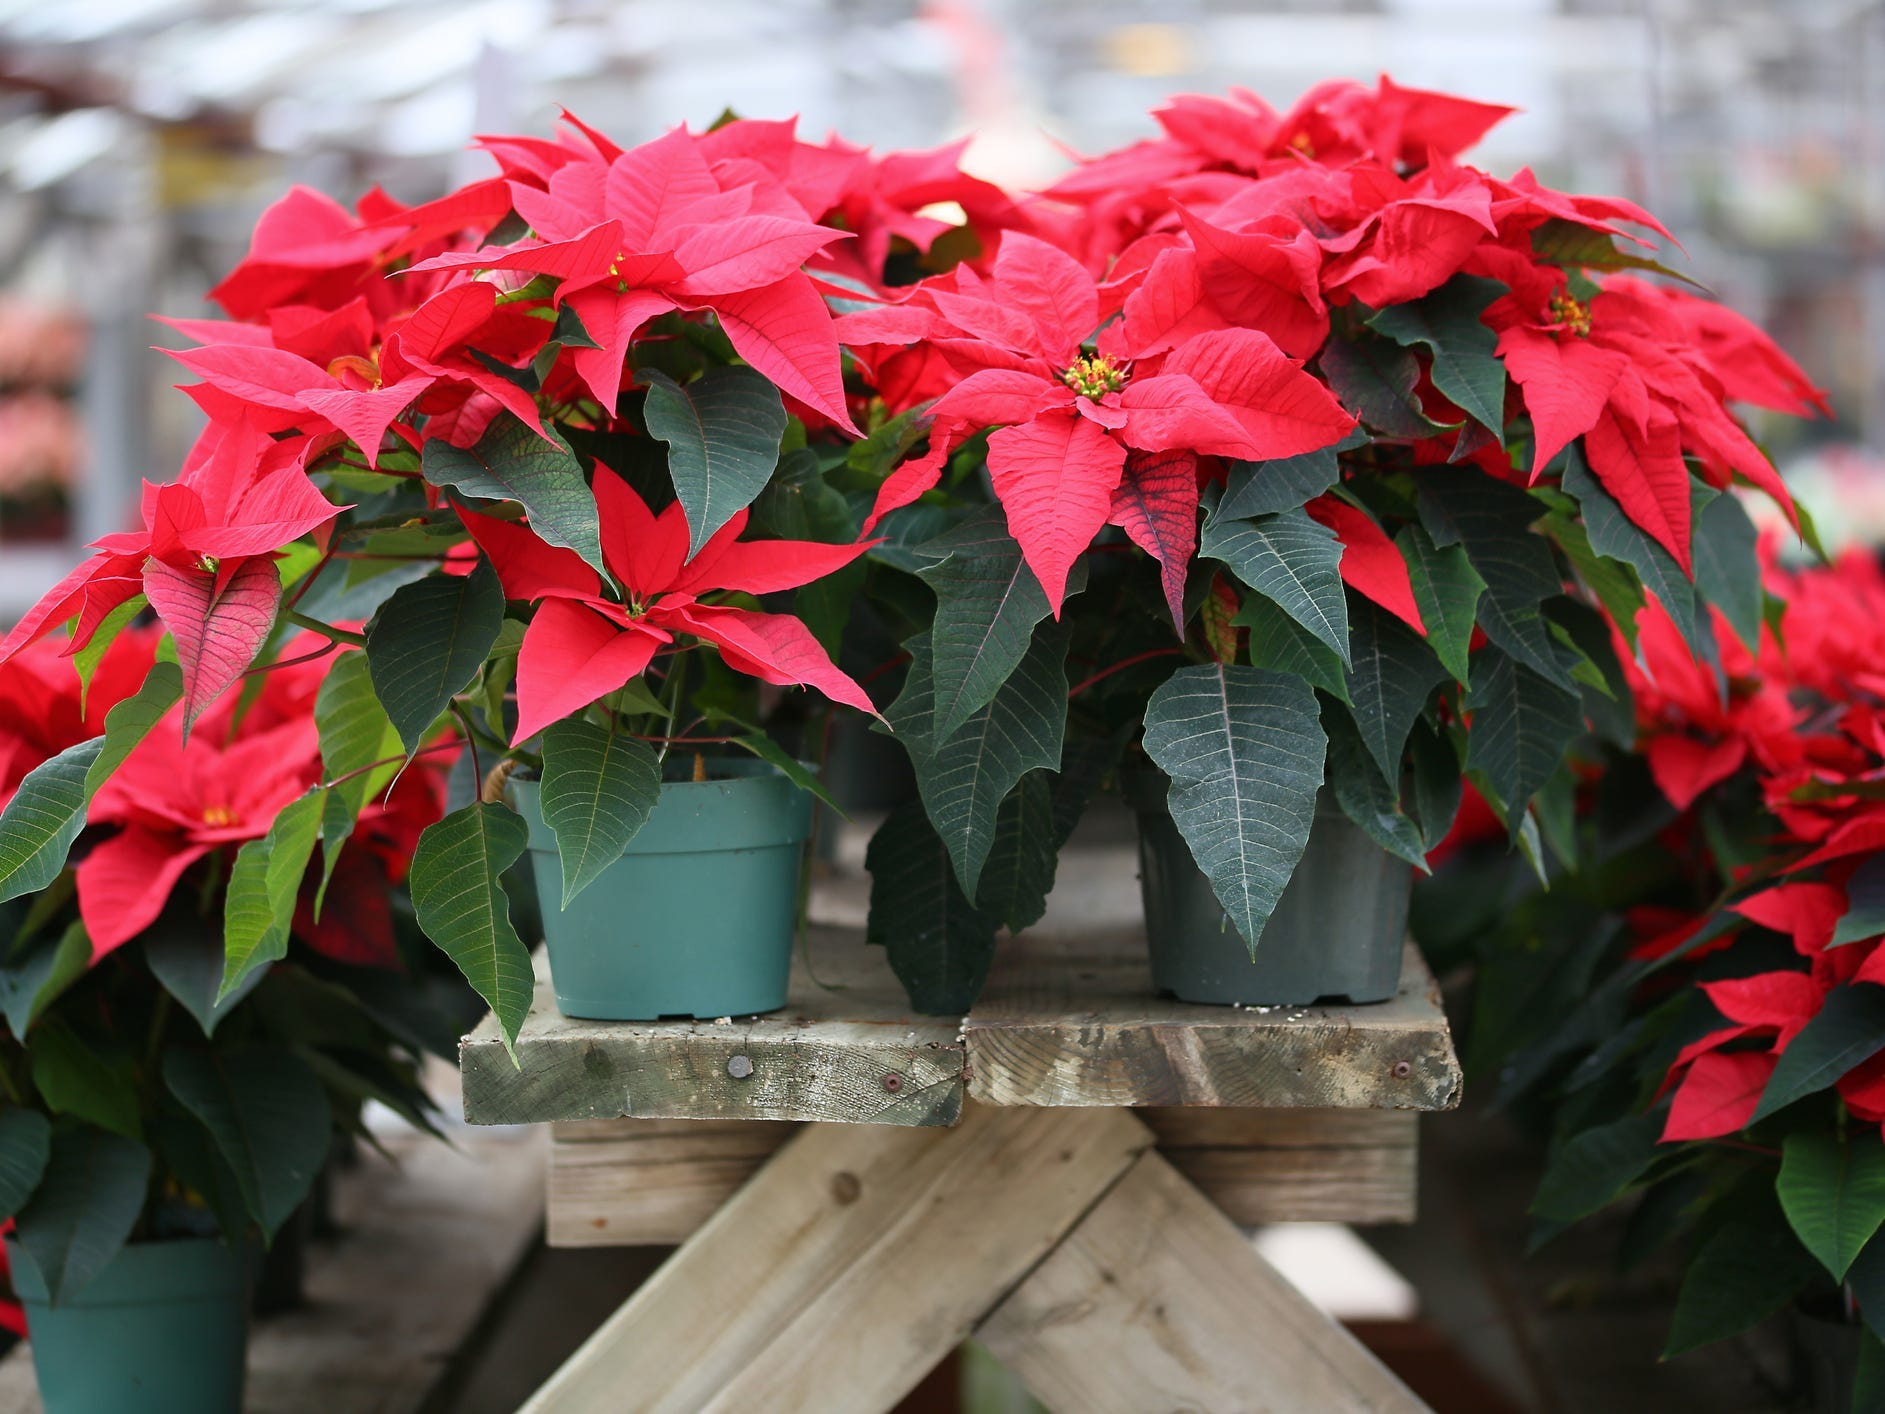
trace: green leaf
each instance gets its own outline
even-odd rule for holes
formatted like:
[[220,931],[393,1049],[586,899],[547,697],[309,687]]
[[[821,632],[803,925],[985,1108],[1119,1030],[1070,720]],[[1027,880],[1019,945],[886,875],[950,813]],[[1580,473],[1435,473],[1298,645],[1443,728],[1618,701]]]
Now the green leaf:
[[[946,558],[917,572],[936,594],[937,606],[930,634],[934,696],[934,733],[945,740],[992,699],[1028,651],[1033,629],[1051,612],[1047,598],[1011,536],[996,527],[978,544],[953,549]],[[917,548],[921,552],[939,544],[933,541]]]
[[47,1117],[35,1110],[12,1105],[0,1113],[0,1221],[12,1218],[31,1197],[46,1169],[51,1155],[52,1127]]
[[1788,1303],[1815,1276],[1815,1263],[1789,1231],[1777,1223],[1749,1219],[1726,1222],[1705,1242],[1687,1267],[1672,1319],[1664,1359],[1737,1335]]
[[1570,1222],[1589,1216],[1612,1203],[1647,1170],[1657,1156],[1663,1121],[1661,1114],[1635,1115],[1581,1131],[1555,1148],[1529,1209],[1533,1215],[1556,1222]]
[[551,724],[543,733],[540,800],[543,819],[556,837],[563,879],[563,909],[608,866],[620,858],[653,811],[660,797],[660,766],[650,746],[577,717]]
[[[339,655],[320,685],[314,710],[325,780],[331,782],[321,820],[323,871],[320,896],[316,900],[317,912],[344,844],[351,835],[364,804],[392,781],[400,766],[395,759],[403,750],[401,740],[373,689],[366,655],[350,652]],[[367,769],[375,762],[388,763],[376,770]]]
[[1505,370],[1496,353],[1498,335],[1481,322],[1486,307],[1506,293],[1506,286],[1498,281],[1459,273],[1438,290],[1417,300],[1380,310],[1367,321],[1371,328],[1405,346],[1424,345],[1431,351],[1431,378],[1437,390],[1495,435],[1504,435]]
[[546,542],[573,550],[600,573],[607,572],[601,553],[598,510],[580,461],[560,435],[545,436],[507,411],[499,415],[472,449],[455,447],[441,437],[425,441],[420,471],[429,484],[456,489],[464,496],[514,502],[524,507],[534,532]]
[[1357,433],[1339,444],[1293,457],[1256,462],[1232,461],[1224,495],[1214,513],[1227,521],[1298,509],[1333,486],[1339,477],[1338,452],[1366,441],[1366,433]]
[[856,540],[859,521],[846,496],[827,480],[818,455],[801,447],[783,454],[769,482],[752,505],[752,522],[770,536],[784,539],[844,543]]
[[1468,735],[1467,770],[1481,773],[1505,810],[1508,827],[1516,830],[1534,793],[1553,775],[1571,743],[1584,731],[1584,720],[1579,698],[1541,677],[1499,650],[1489,647],[1481,651],[1476,665],[1475,680],[1466,704],[1473,717]]
[[999,804],[1030,769],[1056,769],[1061,758],[1067,712],[1066,635],[1059,625],[1048,625],[1035,633],[1027,653],[990,702],[947,739],[933,733],[933,678],[928,634],[919,634],[905,643],[913,658],[904,689],[886,715],[912,761],[927,816],[947,846],[966,895],[973,897],[993,841]]
[[1411,351],[1385,339],[1365,338],[1353,341],[1332,336],[1323,347],[1317,363],[1342,406],[1362,422],[1385,436],[1422,439],[1439,429],[1423,412],[1416,390],[1420,374],[1419,362]]
[[1246,652],[1251,665],[1296,675],[1345,702],[1350,698],[1343,658],[1296,622],[1273,601],[1259,594],[1246,595],[1231,624],[1249,629]]
[[224,960],[217,1004],[232,998],[256,969],[286,956],[296,898],[319,835],[327,792],[318,786],[283,807],[264,838],[243,843],[232,868],[224,908]]
[[1582,682],[1583,672],[1576,674],[1580,679],[1579,694],[1585,716],[1598,735],[1626,751],[1634,749],[1636,724],[1633,693],[1617,653],[1606,618],[1581,602],[1565,597],[1551,601],[1546,607],[1555,631],[1559,629],[1601,679],[1601,686]]
[[648,387],[643,415],[650,435],[668,444],[670,473],[691,533],[689,557],[697,555],[710,537],[763,491],[778,461],[787,418],[778,389],[756,369],[735,366],[709,369],[700,379],[683,386],[655,369],[641,369],[637,378]]
[[1569,268],[1602,270],[1637,269],[1653,272],[1687,283],[1699,289],[1706,288],[1693,279],[1649,257],[1630,254],[1620,249],[1610,235],[1570,220],[1551,218],[1532,230],[1531,239],[1533,251],[1542,258]]
[[1348,710],[1332,700],[1323,704],[1321,721],[1328,738],[1328,782],[1343,813],[1388,852],[1429,873],[1421,832],[1403,811],[1398,794],[1381,776]]
[[987,976],[995,950],[996,924],[976,910],[961,887],[949,852],[929,822],[920,803],[912,801],[895,809],[869,842],[865,864],[872,877],[867,941],[884,946],[890,963],[917,1011],[933,1015],[961,1014],[969,1009]]
[[731,740],[729,744],[737,746],[775,767],[795,785],[808,792],[841,817],[847,814],[814,771],[794,757],[763,731],[753,730]]
[[507,1049],[515,1060],[514,1043],[533,998],[534,978],[529,954],[510,921],[508,900],[499,878],[523,855],[529,832],[522,819],[503,805],[472,803],[427,827],[415,852],[410,875],[410,888],[418,923],[427,936],[450,956],[499,1019]]
[[1455,681],[1466,683],[1470,677],[1468,656],[1477,607],[1485,585],[1462,546],[1437,547],[1422,526],[1409,523],[1396,535],[1395,542],[1406,562],[1416,603],[1427,631],[1427,641]]
[[1817,1131],[1798,1131],[1785,1138],[1776,1194],[1799,1241],[1822,1263],[1835,1281],[1844,1281],[1851,1265],[1885,1220],[1885,1147],[1875,1132],[1862,1132],[1848,1141],[1835,1134]]
[[1695,515],[1692,548],[1696,587],[1705,601],[1720,609],[1743,644],[1757,652],[1763,613],[1763,592],[1761,572],[1756,550],[1757,534],[1740,499],[1732,494],[1719,494],[1710,499]]
[[46,888],[62,870],[71,845],[85,824],[87,807],[96,790],[142,740],[154,724],[182,695],[182,675],[175,663],[154,663],[137,693],[116,705],[107,713],[104,734],[68,748],[27,774],[0,818],[0,902]]
[[1875,854],[1865,859],[1848,879],[1845,888],[1849,906],[1839,920],[1828,947],[1836,947],[1873,938],[1885,932],[1885,854]]
[[81,919],[74,919],[56,942],[49,942],[0,969],[0,1007],[15,1038],[24,1039],[32,1026],[54,1000],[89,971],[92,959],[92,944]]
[[1181,668],[1151,695],[1145,715],[1144,749],[1172,780],[1168,799],[1172,817],[1231,920],[1254,953],[1264,927],[1303,852],[1313,820],[1316,796],[1323,782],[1326,741],[1314,692],[1303,680],[1262,669],[1216,664]]
[[270,1239],[309,1193],[329,1154],[334,1122],[326,1090],[307,1063],[285,1048],[259,1046],[206,1050],[172,1048],[165,1057],[163,1072],[168,1090],[209,1132],[234,1176],[247,1211]]
[[994,841],[984,867],[975,904],[979,913],[1017,933],[1039,921],[1045,912],[1047,896],[1053,885],[1057,862],[1056,802],[1049,772],[1037,770],[1028,772],[1003,801],[997,813]]
[[1346,597],[1339,571],[1343,550],[1333,532],[1299,509],[1250,520],[1228,520],[1216,515],[1206,522],[1198,554],[1226,565],[1244,585],[1270,599],[1348,664],[1350,651]]
[[53,1134],[50,1158],[40,1185],[16,1218],[16,1236],[23,1251],[36,1266],[54,1306],[73,1300],[112,1261],[127,1241],[143,1207],[152,1163],[150,1151],[137,1141],[86,1125],[59,1126]]
[[1459,759],[1450,739],[1421,720],[1415,723],[1408,739],[1407,758],[1412,769],[1413,797],[1426,851],[1435,848],[1451,829],[1463,796],[1463,784]]
[[1396,784],[1400,778],[1402,753],[1409,732],[1435,687],[1448,681],[1449,675],[1425,640],[1391,614],[1359,596],[1353,603],[1351,640],[1354,662],[1346,677],[1349,698],[1362,739],[1386,781]]
[[1478,623],[1491,641],[1533,671],[1569,690],[1573,684],[1541,611],[1541,602],[1562,592],[1562,580],[1546,540],[1528,529],[1546,510],[1544,504],[1518,488],[1474,470],[1426,468],[1419,477],[1418,494],[1421,522],[1438,548],[1461,544],[1486,587],[1478,608]]
[[1706,614],[1700,612],[1694,586],[1668,551],[1627,518],[1619,505],[1589,471],[1578,445],[1568,447],[1561,487],[1577,499],[1592,551],[1630,565],[1637,573],[1643,586],[1657,597],[1697,656],[1713,660],[1714,645]]
[[498,636],[504,618],[505,596],[488,561],[482,560],[468,576],[435,575],[397,590],[367,625],[365,655],[374,692],[409,754],[415,752],[453,697],[472,683]]
[[223,1020],[261,980],[263,972],[256,967],[230,995],[220,996],[225,960],[221,942],[195,922],[165,915],[142,934],[146,964],[164,989],[192,1015],[207,1038],[212,1035]]
[[1885,1344],[1869,1325],[1862,1333],[1860,1350],[1853,1380],[1853,1391],[1849,1414],[1885,1414]]
[[1800,1098],[1823,1089],[1885,1047],[1885,989],[1863,983],[1837,987],[1827,994],[1820,1010],[1792,1040],[1778,1061],[1749,1123],[1759,1122]]
[[124,626],[148,605],[147,597],[140,593],[116,607],[101,621],[84,647],[71,656],[80,684],[80,706],[83,713],[89,696],[89,689],[96,669]]
[[132,1139],[142,1137],[142,1120],[136,1077],[128,1057],[90,1043],[59,1017],[46,1019],[34,1034],[28,1053],[34,1088],[54,1115],[71,1115]]

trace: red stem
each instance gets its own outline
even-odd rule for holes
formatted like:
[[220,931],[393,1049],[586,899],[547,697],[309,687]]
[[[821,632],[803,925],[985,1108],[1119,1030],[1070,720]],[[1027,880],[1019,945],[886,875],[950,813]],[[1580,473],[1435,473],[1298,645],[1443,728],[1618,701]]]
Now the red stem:
[[241,675],[245,677],[261,674],[317,660],[331,653],[341,646],[341,640],[329,640],[322,647],[304,655],[246,669]]
[[1145,651],[1128,657],[1092,675],[1071,689],[1068,694],[1070,700],[1097,683],[1114,674],[1138,663],[1166,656],[1180,655],[1184,651],[1180,646]]

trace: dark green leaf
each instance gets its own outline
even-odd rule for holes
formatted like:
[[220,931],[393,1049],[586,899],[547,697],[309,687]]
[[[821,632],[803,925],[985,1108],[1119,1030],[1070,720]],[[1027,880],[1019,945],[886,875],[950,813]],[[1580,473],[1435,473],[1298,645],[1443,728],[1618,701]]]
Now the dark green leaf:
[[1333,486],[1339,477],[1338,450],[1346,443],[1293,457],[1259,462],[1232,462],[1224,496],[1214,513],[1222,519],[1235,520],[1298,509]]
[[1729,493],[1714,496],[1695,516],[1692,547],[1696,586],[1705,601],[1720,609],[1744,645],[1758,651],[1763,608],[1762,576],[1756,552],[1757,533],[1739,498]]
[[1875,854],[1865,859],[1848,879],[1845,888],[1849,906],[1839,920],[1829,946],[1834,947],[1874,938],[1885,932],[1885,854]]
[[763,731],[754,730],[733,739],[730,744],[738,746],[776,768],[796,786],[810,793],[826,806],[842,817],[846,813],[812,768],[794,757]]
[[58,1017],[48,1018],[36,1030],[28,1052],[33,1084],[45,1104],[55,1115],[70,1115],[130,1138],[142,1136],[142,1120],[135,1073],[128,1057],[89,1042]]
[[1034,770],[1025,775],[1003,801],[997,813],[994,841],[984,866],[976,902],[977,912],[1017,933],[1039,921],[1045,911],[1047,895],[1053,885],[1057,861],[1054,794],[1048,771]]
[[572,718],[547,726],[542,735],[543,766],[539,799],[544,822],[556,837],[563,879],[563,909],[608,866],[620,858],[655,808],[660,796],[660,766],[650,746],[581,718]]
[[1635,714],[1633,694],[1612,640],[1609,623],[1603,616],[1582,603],[1564,596],[1547,603],[1548,616],[1602,678],[1601,688],[1579,679],[1579,694],[1585,716],[1598,735],[1626,751],[1635,746]]
[[949,853],[928,821],[920,802],[908,802],[892,812],[871,840],[865,864],[872,877],[868,941],[884,946],[892,967],[917,1010],[927,1014],[959,1014],[968,1010],[983,984],[994,955],[997,925],[974,908],[959,884]]
[[1366,425],[1389,437],[1420,438],[1431,435],[1439,427],[1423,413],[1416,391],[1420,373],[1419,363],[1411,351],[1388,339],[1366,338],[1353,341],[1331,336],[1319,356],[1318,364],[1341,405]]
[[326,1089],[305,1062],[284,1048],[245,1047],[240,1049],[193,1050],[173,1049],[164,1058],[164,1079],[169,1091],[207,1128],[237,1182],[247,1210],[269,1238],[307,1196],[327,1158],[331,1143],[333,1120]]
[[89,801],[102,782],[120,765],[162,715],[182,696],[182,676],[175,662],[154,663],[137,693],[114,706],[107,714],[104,734],[73,746],[27,773],[0,818],[0,902],[48,887],[64,867],[69,848],[84,825]]
[[38,1111],[17,1106],[11,1106],[0,1112],[0,1222],[12,1218],[31,1197],[46,1169],[51,1155],[52,1127],[46,1117]]
[[1653,272],[1702,288],[1698,282],[1649,257],[1627,253],[1618,247],[1613,237],[1578,222],[1552,217],[1535,228],[1531,234],[1533,251],[1542,258],[1572,269],[1600,270],[1639,269]]
[[498,1018],[506,1045],[515,1059],[514,1043],[531,1002],[535,984],[529,952],[514,930],[500,876],[521,858],[529,835],[523,819],[502,805],[473,803],[448,815],[426,829],[415,852],[410,875],[410,887],[417,920],[427,936],[450,956]]
[[1495,435],[1504,435],[1505,370],[1496,353],[1498,335],[1481,322],[1484,310],[1507,291],[1501,282],[1459,273],[1438,290],[1418,300],[1380,310],[1368,320],[1370,327],[1403,345],[1425,345],[1431,352],[1431,378],[1437,390]]
[[818,456],[804,447],[783,454],[772,477],[753,505],[753,522],[771,536],[784,539],[844,543],[857,539],[858,521],[847,498],[827,481]]
[[648,387],[644,415],[650,435],[668,444],[670,473],[691,532],[690,558],[698,553],[712,534],[759,496],[778,461],[787,418],[778,389],[762,374],[752,368],[737,366],[712,369],[684,387],[656,369],[642,369],[637,377]]
[[1421,827],[1425,848],[1430,851],[1437,846],[1451,829],[1463,796],[1460,761],[1449,739],[1422,720],[1415,723],[1409,735],[1407,757],[1412,770],[1414,807]]
[[1028,770],[1058,767],[1061,755],[1067,711],[1066,636],[1058,625],[1047,625],[1035,634],[1027,653],[990,702],[947,739],[939,741],[931,729],[934,720],[931,652],[927,635],[917,635],[907,643],[913,659],[903,692],[886,715],[910,755],[928,817],[948,848],[967,896],[978,889],[982,865],[993,843],[998,805]]
[[1393,783],[1400,780],[1402,752],[1410,730],[1434,689],[1450,677],[1426,642],[1393,615],[1358,596],[1352,606],[1352,637],[1353,665],[1346,678],[1349,698],[1362,739],[1386,781]]
[[218,998],[226,960],[219,940],[195,922],[164,915],[142,935],[146,962],[151,972],[170,995],[192,1015],[207,1038],[262,978],[262,970],[256,967],[230,995]]
[[320,831],[327,792],[319,786],[282,808],[264,838],[243,843],[230,874],[224,909],[224,960],[221,985],[216,995],[218,1004],[235,996],[256,969],[286,956],[297,896]]
[[[318,689],[314,714],[319,738],[324,778],[331,782],[322,816],[323,892],[363,806],[393,779],[402,742],[374,691],[365,654],[345,652],[334,661]],[[367,769],[375,762],[388,762],[378,770]]]
[[1172,779],[1168,800],[1172,817],[1231,920],[1254,953],[1264,927],[1304,850],[1322,783],[1326,741],[1314,692],[1304,680],[1262,669],[1216,664],[1181,668],[1151,695],[1145,715],[1144,750]]
[[1885,1147],[1874,1133],[1861,1133],[1850,1142],[1835,1134],[1817,1131],[1797,1131],[1786,1138],[1775,1192],[1799,1241],[1825,1266],[1835,1281],[1844,1281],[1853,1261],[1885,1221]]
[[1384,849],[1429,873],[1422,838],[1414,822],[1403,812],[1398,794],[1384,779],[1374,763],[1347,708],[1331,700],[1324,703],[1321,721],[1328,738],[1328,782],[1342,811]]
[[1463,546],[1437,547],[1422,526],[1409,523],[1395,537],[1395,542],[1406,562],[1415,600],[1427,632],[1427,640],[1442,664],[1457,682],[1467,683],[1469,674],[1469,650],[1478,602],[1485,586]]
[[1547,533],[1566,555],[1579,579],[1597,597],[1633,652],[1638,630],[1637,617],[1646,602],[1643,586],[1633,567],[1622,561],[1599,554],[1592,548],[1586,527],[1567,512],[1552,514],[1544,523]]
[[1350,655],[1346,598],[1339,570],[1343,550],[1333,533],[1300,509],[1249,520],[1228,520],[1216,515],[1206,522],[1198,554],[1225,564],[1242,583],[1272,601],[1347,663]]
[[1579,697],[1546,680],[1490,646],[1479,653],[1467,706],[1472,715],[1466,769],[1481,773],[1505,811],[1508,828],[1516,829],[1533,794],[1554,774],[1566,751],[1585,726]]
[[34,1264],[54,1306],[74,1299],[111,1261],[126,1243],[144,1204],[152,1154],[139,1142],[89,1126],[75,1125],[56,1128],[44,1176],[33,1196],[17,1216],[16,1238]]
[[1750,1220],[1726,1222],[1705,1242],[1687,1268],[1672,1319],[1664,1359],[1737,1335],[1789,1302],[1815,1276],[1815,1262],[1788,1230],[1775,1224]]
[[81,920],[73,920],[57,941],[42,944],[26,956],[0,968],[0,1005],[13,1036],[22,1039],[47,1006],[88,971],[92,960],[92,944]]
[[365,655],[373,689],[408,753],[415,752],[452,699],[473,681],[495,642],[504,619],[504,593],[488,561],[482,560],[469,575],[435,575],[397,590],[367,626]]
[[1529,1211],[1548,1220],[1570,1222],[1591,1215],[1611,1203],[1644,1173],[1657,1156],[1663,1121],[1661,1114],[1636,1115],[1583,1130],[1555,1148]]
[[[917,572],[936,594],[937,606],[930,636],[934,690],[934,734],[945,740],[993,698],[1028,650],[1033,628],[1051,612],[1044,592],[1023,559],[1020,548],[1005,531],[997,530],[983,545],[959,549]],[[917,548],[927,551],[936,541]]]
[[1349,690],[1342,657],[1296,622],[1273,601],[1259,594],[1247,595],[1231,623],[1248,629],[1246,653],[1251,665],[1296,675],[1347,703]]
[[512,501],[524,507],[534,533],[550,544],[572,549],[600,573],[606,569],[601,555],[598,508],[578,459],[565,441],[553,434],[549,438],[508,412],[499,414],[476,445],[466,450],[437,437],[425,441],[421,469],[425,480],[435,486],[450,487],[469,497]]
[[1885,988],[1864,984],[1854,984],[1836,988],[1828,993],[1818,1014],[1797,1034],[1780,1057],[1750,1122],[1760,1121],[1798,1099],[1823,1089],[1885,1047]]
[[1590,472],[1576,444],[1567,449],[1562,488],[1577,499],[1592,551],[1633,566],[1645,588],[1654,593],[1696,655],[1713,661],[1714,646],[1706,615],[1700,611],[1694,587],[1670,553],[1627,518],[1617,503]]

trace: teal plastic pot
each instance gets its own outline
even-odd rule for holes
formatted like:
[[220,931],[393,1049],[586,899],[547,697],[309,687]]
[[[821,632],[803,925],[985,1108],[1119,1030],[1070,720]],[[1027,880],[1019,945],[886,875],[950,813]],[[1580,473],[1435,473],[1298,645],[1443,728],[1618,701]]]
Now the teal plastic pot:
[[246,1252],[212,1238],[130,1244],[75,1296],[52,1306],[39,1268],[15,1241],[6,1242],[14,1286],[24,1306],[41,1401],[49,1414],[241,1414],[248,1325],[248,1258]]
[[512,800],[529,826],[529,854],[542,905],[542,920],[557,1006],[567,1016],[616,1021],[760,1014],[784,1006],[796,927],[801,853],[810,828],[812,797],[775,769],[757,760],[717,760],[708,780],[664,782],[658,804],[624,855],[563,909],[557,907],[562,897],[561,868],[554,836],[541,819],[537,782],[512,781]]
[[1124,792],[1138,819],[1142,891],[1154,988],[1187,1002],[1253,1005],[1303,1005],[1322,1000],[1367,1003],[1388,1000],[1398,991],[1412,882],[1412,867],[1386,852],[1345,816],[1325,792],[1319,799],[1304,854],[1261,935],[1254,958],[1193,858],[1167,807],[1169,779],[1155,770],[1121,772]]

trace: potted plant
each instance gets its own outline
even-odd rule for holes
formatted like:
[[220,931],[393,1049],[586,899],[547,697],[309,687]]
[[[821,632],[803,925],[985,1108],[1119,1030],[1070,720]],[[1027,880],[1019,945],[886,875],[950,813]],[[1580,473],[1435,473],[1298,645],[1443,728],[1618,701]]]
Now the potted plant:
[[1187,1000],[1262,1003],[1382,999],[1395,991],[1410,876],[1448,829],[1469,779],[1522,851],[1536,860],[1564,789],[1566,752],[1591,727],[1617,729],[1624,677],[1599,611],[1640,605],[1646,591],[1675,606],[1698,654],[1713,655],[1704,602],[1744,605],[1753,574],[1753,531],[1727,487],[1746,480],[1794,511],[1774,471],[1726,408],[1731,398],[1808,412],[1812,390],[1758,330],[1700,297],[1631,274],[1662,271],[1622,227],[1663,228],[1629,203],[1555,193],[1524,172],[1504,181],[1454,160],[1503,110],[1383,83],[1325,85],[1280,116],[1252,96],[1181,99],[1157,114],[1167,136],[1088,161],[1031,207],[1036,233],[1006,231],[977,259],[847,307],[838,329],[870,390],[869,442],[906,446],[862,528],[886,539],[874,585],[906,615],[909,678],[886,715],[912,759],[923,803],[892,815],[872,844],[873,932],[926,1010],[967,1007],[988,967],[997,933],[1039,918],[1059,847],[1093,784],[1114,759],[1142,824],[1142,870],[1156,986]]
[[[1593,762],[1547,904],[1509,891],[1513,905],[1461,939],[1480,962],[1473,1036],[1479,1067],[1500,1073],[1500,1100],[1527,1115],[1550,1140],[1550,1162],[1533,1205],[1542,1242],[1613,1206],[1628,1213],[1619,1261],[1631,1266],[1662,1250],[1674,1254],[1684,1271],[1669,1325],[1668,1355],[1703,1348],[1790,1306],[1817,1409],[1873,1409],[1885,1387],[1885,1237],[1885,1088],[1885,938],[1877,783],[1885,758],[1871,725],[1881,705],[1878,659],[1885,579],[1872,556],[1853,551],[1833,564],[1786,571],[1770,564],[1749,595],[1764,611],[1745,638],[1717,611],[1722,675],[1693,662],[1668,614],[1645,610],[1637,640],[1642,665],[1629,664],[1641,744]],[[1420,912],[1441,933],[1450,902],[1489,885],[1468,852],[1442,870]],[[1514,1016],[1507,998],[1548,989],[1554,1005]]]
[[240,1410],[254,1236],[269,1244],[309,1193],[337,1131],[357,1124],[360,1101],[374,1097],[427,1124],[414,1044],[396,1017],[373,1005],[373,977],[399,965],[389,895],[417,829],[436,816],[436,790],[423,770],[363,817],[348,855],[290,876],[255,870],[258,847],[281,825],[277,814],[321,773],[316,713],[323,664],[289,662],[203,715],[186,741],[177,702],[182,673],[159,657],[158,631],[129,626],[99,655],[62,656],[60,640],[41,639],[0,669],[0,797],[14,820],[58,811],[61,767],[137,722],[146,734],[100,781],[71,864],[62,859],[42,886],[1,903],[0,1170],[11,1285],[23,1304],[42,1397],[49,1413]]

